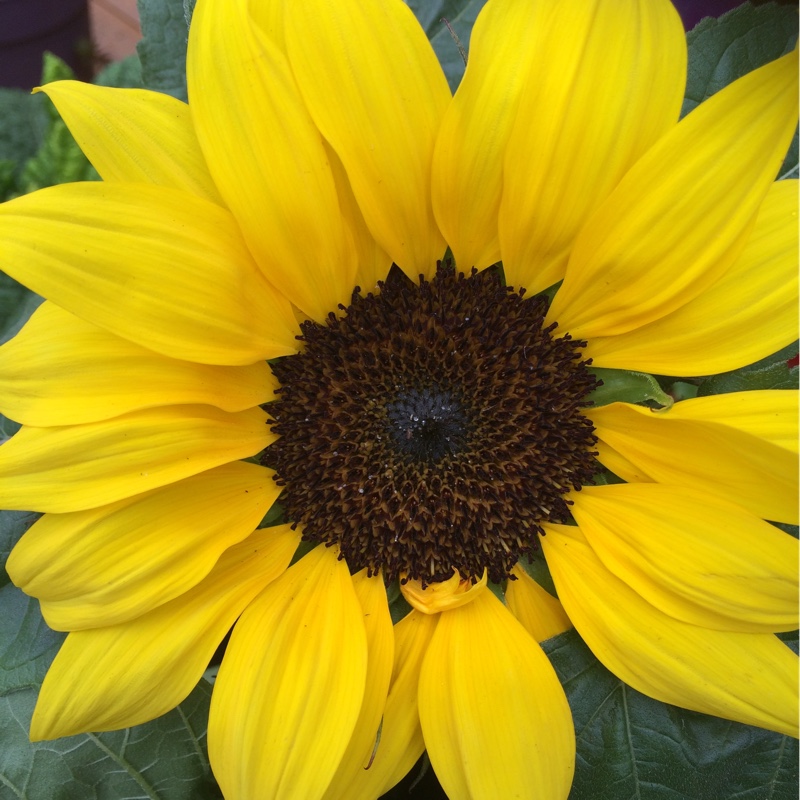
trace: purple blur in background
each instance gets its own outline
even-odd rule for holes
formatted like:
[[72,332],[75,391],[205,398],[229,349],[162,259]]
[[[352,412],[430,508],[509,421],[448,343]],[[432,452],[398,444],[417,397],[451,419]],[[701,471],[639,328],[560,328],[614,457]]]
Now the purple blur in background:
[[[691,30],[703,17],[718,17],[741,4],[743,0],[672,0],[680,14],[686,30]],[[781,5],[797,5],[796,0],[777,0]],[[753,5],[763,5],[765,0],[754,0]]]
[[78,77],[87,80],[91,78],[91,49],[89,35],[88,0],[0,0],[0,86],[29,90],[41,82],[43,52],[48,51],[53,52],[69,64]]

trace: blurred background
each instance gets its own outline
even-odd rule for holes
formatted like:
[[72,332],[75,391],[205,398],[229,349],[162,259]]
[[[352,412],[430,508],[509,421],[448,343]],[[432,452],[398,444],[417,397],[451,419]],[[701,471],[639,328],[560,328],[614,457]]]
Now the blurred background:
[[[0,0],[0,86],[29,90],[40,83],[42,71],[42,52],[53,52],[67,63],[79,78],[88,80],[108,63],[119,60],[136,52],[136,43],[141,37],[136,0]],[[689,31],[703,16],[719,16],[739,4],[743,0],[673,0]],[[797,0],[777,0],[782,3],[796,4]],[[760,4],[768,0],[754,0],[754,4]]]
[[40,83],[42,72],[42,54],[46,51],[53,52],[68,64],[79,78],[88,80],[107,64],[135,53],[137,43],[141,37],[136,0],[0,0],[0,85],[29,90]]

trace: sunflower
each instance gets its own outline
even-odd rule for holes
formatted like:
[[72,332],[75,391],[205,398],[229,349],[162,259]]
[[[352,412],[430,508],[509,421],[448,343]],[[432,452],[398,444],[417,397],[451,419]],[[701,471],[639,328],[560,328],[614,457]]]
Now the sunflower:
[[[233,628],[214,688],[209,723],[210,762],[226,798],[375,798],[397,783],[425,750],[450,798],[567,797],[574,768],[575,736],[565,693],[538,642],[574,626],[602,663],[628,684],[660,701],[796,735],[796,656],[773,634],[797,628],[797,541],[765,520],[796,523],[796,391],[755,391],[684,400],[656,411],[644,404],[596,401],[604,369],[695,376],[735,369],[773,353],[796,338],[796,181],[773,182],[796,125],[796,56],[790,54],[735,81],[678,122],[686,71],[685,37],[677,14],[667,0],[489,0],[475,24],[466,74],[454,97],[418,22],[401,0],[198,1],[191,26],[187,66],[189,105],[158,93],[61,82],[44,87],[104,181],[47,188],[0,206],[3,270],[47,298],[18,336],[0,351],[0,410],[24,426],[0,451],[0,507],[45,512],[14,548],[7,568],[17,586],[38,599],[49,626],[69,633],[42,686],[30,731],[34,740],[132,726],[167,712],[191,692],[223,638]],[[530,577],[528,567],[545,557],[559,600]],[[393,625],[387,595],[398,586],[411,610]]]

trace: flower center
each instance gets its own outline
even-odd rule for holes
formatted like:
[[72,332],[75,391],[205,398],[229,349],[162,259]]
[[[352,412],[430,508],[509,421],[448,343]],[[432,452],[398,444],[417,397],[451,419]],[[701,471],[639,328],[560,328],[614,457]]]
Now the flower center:
[[547,304],[543,298],[527,299],[502,284],[493,269],[465,276],[441,265],[434,279],[415,285],[395,269],[376,295],[354,292],[350,306],[330,314],[325,325],[310,321],[301,324],[303,351],[275,362],[272,368],[281,385],[276,400],[268,405],[272,429],[280,438],[265,451],[263,463],[276,471],[276,481],[284,488],[280,500],[289,519],[302,526],[305,539],[339,546],[351,569],[428,582],[448,581],[456,569],[464,579],[480,579],[486,570],[491,581],[505,579],[520,556],[536,548],[542,522],[568,522],[568,492],[589,481],[595,469],[593,426],[581,412],[597,383],[579,354],[584,343],[550,335],[554,326],[544,327]]
[[437,463],[447,454],[454,454],[464,445],[467,422],[467,418],[459,402],[454,399],[452,392],[431,388],[412,387],[400,392],[395,400],[386,404],[386,409],[390,432],[393,436],[397,450],[418,461]]

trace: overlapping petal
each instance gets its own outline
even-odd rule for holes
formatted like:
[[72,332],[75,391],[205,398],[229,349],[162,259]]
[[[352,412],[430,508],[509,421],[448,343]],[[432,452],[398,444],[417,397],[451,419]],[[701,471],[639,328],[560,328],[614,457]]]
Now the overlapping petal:
[[518,564],[513,568],[512,573],[516,580],[509,580],[505,593],[505,602],[511,612],[536,641],[542,642],[570,629],[572,625],[560,602],[529,576],[522,565]]
[[435,138],[451,94],[439,64],[412,11],[400,0],[366,3],[357,0],[307,0],[286,5],[286,43],[291,66],[308,109],[320,131],[341,159],[366,223],[379,246],[414,280],[421,272],[430,278],[446,247],[434,219],[430,198],[431,168]]
[[760,633],[795,630],[798,626],[798,540],[737,506],[697,489],[649,483],[587,487],[571,496],[573,515],[586,539],[605,567],[659,610],[685,622],[720,630]]
[[609,461],[607,466],[626,480],[637,480],[625,470],[627,460],[652,480],[664,483],[694,487],[741,505],[762,518],[791,523],[797,522],[798,468],[795,445],[786,448],[784,442],[797,442],[797,391],[765,390],[685,400],[657,413],[641,406],[618,403],[586,410],[604,446],[598,451],[601,462],[610,450],[617,451],[623,458]]
[[463,79],[443,118],[434,153],[432,180],[433,206],[437,222],[449,245],[460,270],[465,271],[474,266],[480,270],[500,259],[497,219],[503,184],[503,159],[525,80],[528,76],[548,9],[543,2],[498,2],[490,0],[482,9],[471,32],[469,58]]
[[352,189],[348,176],[337,154],[331,147],[326,147],[339,198],[340,209],[355,250],[357,263],[355,282],[365,293],[375,290],[378,282],[386,279],[391,266],[392,260],[375,240],[367,225]]
[[212,202],[222,203],[209,172],[195,134],[188,105],[162,92],[113,88],[69,80],[50,83],[40,88],[53,102],[82,150],[104,181],[140,182],[151,183],[193,193]]
[[234,214],[252,253],[268,280],[305,313],[320,322],[337,304],[349,302],[356,267],[354,254],[342,222],[336,190],[321,137],[306,111],[283,53],[249,18],[244,0],[225,3],[199,2],[195,9],[189,37],[187,76],[191,112],[198,138],[218,190]]
[[719,424],[766,441],[792,453],[798,453],[798,413],[800,409],[800,396],[795,390],[752,390],[745,392],[734,392],[717,395],[696,397],[672,406],[666,416],[675,419]]
[[798,736],[797,656],[773,634],[718,631],[680,621],[659,611],[605,567],[576,527],[547,525],[547,534],[541,540],[561,601],[579,633],[602,663],[625,683],[655,699],[682,707],[766,728],[794,736]]
[[390,789],[404,777],[425,750],[418,714],[418,686],[421,666],[439,619],[439,615],[429,615],[413,610],[394,626],[395,643],[393,673],[382,721],[380,738],[372,765],[352,776],[352,781],[340,796],[342,800],[373,800]]
[[366,569],[353,576],[353,583],[362,611],[365,630],[367,638],[368,656],[365,691],[358,720],[347,748],[334,776],[324,795],[325,800],[349,800],[353,797],[352,786],[364,771],[370,769],[381,740],[382,724],[394,661],[394,633],[383,579],[381,575],[368,577]]
[[269,470],[251,463],[233,462],[153,491],[98,508],[63,514],[47,514],[37,521],[18,542],[7,562],[8,573],[22,590],[41,601],[42,613],[49,626],[56,630],[76,630],[115,625],[134,618],[190,589],[210,571],[222,552],[251,534],[281,491]]
[[90,731],[114,730],[142,723],[167,712],[183,700],[196,685],[215,650],[240,613],[261,590],[285,570],[301,536],[287,525],[256,531],[244,541],[228,549],[207,576],[188,592],[132,621],[100,629],[71,633],[64,642],[43,683],[31,725],[31,740],[49,739]]
[[265,361],[243,366],[215,366],[173,359],[146,349],[84,321],[49,302],[44,302],[34,313],[21,332],[0,349],[0,410],[7,416],[26,425],[45,427],[94,422],[151,407],[192,404],[209,404],[226,411],[242,411],[273,399],[276,382]]
[[591,338],[584,352],[599,367],[620,368],[666,374],[703,375],[736,369],[770,355],[796,339],[798,334],[798,284],[797,263],[798,241],[798,181],[784,180],[773,184],[760,207],[754,228],[741,255],[721,278],[699,295],[671,313],[637,329],[616,336]]
[[567,798],[571,784],[575,757],[575,738],[571,715],[563,689],[543,650],[492,593],[484,590],[469,604],[441,614],[421,671],[419,689],[419,713],[427,750],[442,786],[450,797],[492,800],[503,797]]
[[163,486],[223,464],[259,453],[274,437],[266,427],[266,415],[258,408],[232,414],[207,406],[194,405],[152,409],[123,415],[110,420],[82,425],[47,428],[24,427],[0,449],[0,508],[60,513],[95,508]]
[[537,292],[562,279],[569,254],[582,226],[641,155],[677,122],[685,85],[686,63],[685,33],[678,14],[668,0],[561,0],[556,3],[542,2],[548,16],[536,24],[533,60],[505,152],[502,201],[499,211],[499,235],[505,272],[508,282]]
[[171,357],[212,364],[242,365],[295,352],[297,329],[289,304],[261,277],[229,212],[195,195],[162,186],[116,183],[79,183],[51,187],[0,205],[0,268],[19,281],[79,317],[128,340]]
[[797,123],[797,57],[794,52],[749,73],[708,99],[660,139],[631,169],[582,229],[571,255],[563,285],[555,297],[547,318],[578,339],[617,335],[642,327],[688,303],[719,280],[739,257],[751,232],[756,214],[780,166]]
[[318,546],[294,565],[250,604],[235,627],[216,681],[209,718],[209,751],[215,775],[227,800],[248,800],[255,797],[285,798],[320,797],[334,775],[356,723],[364,694],[367,665],[367,644],[362,612],[347,566],[335,549]]

